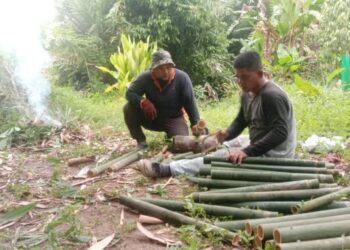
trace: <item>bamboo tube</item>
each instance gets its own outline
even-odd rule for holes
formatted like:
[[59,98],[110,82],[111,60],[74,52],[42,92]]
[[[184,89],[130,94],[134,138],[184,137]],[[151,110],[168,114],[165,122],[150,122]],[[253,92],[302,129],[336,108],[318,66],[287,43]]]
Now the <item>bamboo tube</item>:
[[318,179],[322,183],[334,183],[333,175],[313,174],[300,174],[280,172],[266,172],[262,171],[256,172],[240,170],[235,170],[232,169],[228,170],[211,170],[211,179],[220,179],[233,180],[237,179],[239,180],[256,181],[279,182],[283,182],[300,180],[311,179]]
[[345,188],[329,194],[298,204],[292,207],[291,210],[293,214],[300,213],[308,212],[309,211],[314,210],[321,207],[329,204],[336,200],[338,200],[344,197],[346,197],[350,195],[350,187],[346,187],[348,188]]
[[68,166],[74,166],[85,163],[95,162],[96,157],[94,156],[84,156],[86,157],[81,157],[69,159],[67,163]]
[[[259,157],[248,157],[242,161],[245,164],[259,164],[274,165],[295,166],[299,166],[318,167],[322,168],[326,167],[326,162],[307,160],[295,159],[285,158],[281,158]],[[229,162],[228,158],[221,157],[206,156],[203,160],[205,164],[209,164],[213,161],[220,162]]]
[[218,226],[225,228],[229,230],[241,230],[245,227],[246,231],[251,234],[252,231],[255,226],[259,224],[266,223],[270,223],[286,221],[306,219],[315,218],[325,217],[328,216],[332,216],[350,213],[350,208],[341,208],[337,209],[334,209],[322,211],[312,212],[307,213],[303,214],[289,215],[281,217],[269,218],[249,220],[242,220],[232,221],[218,222],[214,224]]
[[[217,216],[231,216],[235,219],[259,218],[275,217],[278,216],[278,212],[272,212],[268,211],[258,210],[242,208],[236,208],[224,206],[208,205],[209,204],[194,203],[194,205],[202,207],[208,215]],[[147,202],[173,211],[183,212],[187,211],[185,207],[186,203],[184,202],[171,200],[155,199],[140,199]]]
[[338,188],[327,188],[323,189],[306,189],[298,190],[278,191],[256,192],[231,193],[201,193],[203,194],[195,193],[191,195],[194,201],[203,203],[222,204],[228,204],[236,202],[251,201],[262,201],[285,200],[302,200],[309,199],[313,197],[318,197],[338,190]]
[[[268,211],[274,211],[285,214],[291,214],[291,207],[296,205],[300,202],[298,201],[257,201],[253,202],[242,202],[230,204],[225,204],[225,206],[241,207],[245,208],[256,209],[260,209]],[[333,209],[350,207],[350,202],[344,201],[341,201],[337,202],[332,202],[331,204],[321,207],[320,210],[326,210]]]
[[263,243],[262,239],[257,236],[254,236],[253,242],[254,240],[254,245],[256,248],[257,249],[263,249]]
[[349,249],[350,247],[350,236],[341,236],[343,237],[330,238],[318,240],[302,241],[287,243],[276,244],[276,250],[294,250],[298,249],[303,250],[340,250]]
[[115,171],[132,163],[140,159],[141,158],[141,154],[143,150],[137,149],[113,160],[98,166],[89,170],[87,174],[90,177],[96,176],[100,174],[108,169]]
[[343,235],[348,236],[350,235],[350,220],[339,221],[322,223],[313,224],[278,228],[273,231],[273,236],[276,243],[285,243],[292,242],[300,240],[303,241],[321,239],[339,237]]
[[223,162],[211,162],[211,166],[215,167],[219,167],[232,169],[253,169],[257,170],[274,171],[284,172],[297,173],[309,173],[326,174],[330,174],[332,175],[337,173],[338,171],[333,169],[319,168],[302,167],[294,166],[287,166],[271,165],[249,164],[235,164]]
[[203,230],[211,230],[211,231],[222,235],[228,240],[232,242],[238,242],[240,237],[236,234],[228,231],[224,229],[208,223],[198,220],[189,217],[169,210],[143,201],[122,195],[119,199],[120,203],[138,211],[144,214],[155,217],[176,226],[187,225],[194,225]]
[[188,176],[187,179],[192,182],[197,184],[201,187],[216,188],[229,188],[236,187],[249,186],[253,186],[261,184],[266,184],[266,182],[256,182],[248,181],[228,180],[216,180],[204,178],[200,178]]
[[338,187],[338,184],[336,183],[320,183],[319,188],[325,188],[334,187]]
[[303,225],[307,225],[319,223],[330,222],[348,220],[350,220],[350,214],[343,214],[341,215],[330,216],[326,217],[316,218],[297,220],[280,222],[270,223],[265,223],[257,225],[255,228],[257,228],[257,232],[259,237],[265,239],[271,239],[273,236],[273,230],[277,228],[287,227],[294,226]]
[[293,181],[289,182],[273,183],[269,184],[265,184],[253,186],[234,188],[224,189],[218,190],[208,191],[205,193],[221,193],[240,192],[244,192],[265,191],[270,191],[287,190],[306,189],[310,189],[319,188],[319,181],[316,179],[311,179],[309,180]]

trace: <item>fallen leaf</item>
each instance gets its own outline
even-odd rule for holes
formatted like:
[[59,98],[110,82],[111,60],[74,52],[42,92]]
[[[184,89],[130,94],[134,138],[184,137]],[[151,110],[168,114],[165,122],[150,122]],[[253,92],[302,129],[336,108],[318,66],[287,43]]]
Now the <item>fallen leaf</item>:
[[168,246],[169,245],[177,245],[178,243],[178,242],[165,238],[163,238],[156,236],[151,232],[144,227],[143,227],[141,223],[137,222],[137,226],[138,230],[148,238],[152,240],[156,241],[160,243]]
[[113,234],[98,242],[93,245],[89,248],[87,249],[90,250],[102,250],[106,248],[114,238],[115,234],[114,232]]

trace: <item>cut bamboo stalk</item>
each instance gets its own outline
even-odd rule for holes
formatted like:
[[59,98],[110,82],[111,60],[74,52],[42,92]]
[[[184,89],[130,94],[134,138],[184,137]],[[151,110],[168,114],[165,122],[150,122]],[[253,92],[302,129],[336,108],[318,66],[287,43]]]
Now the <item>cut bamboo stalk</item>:
[[272,165],[250,164],[236,164],[224,162],[211,162],[211,166],[216,167],[226,168],[233,169],[231,168],[238,169],[253,169],[258,170],[277,171],[281,172],[302,173],[309,173],[328,174],[333,174],[331,175],[338,173],[338,171],[333,169],[321,168],[300,167],[296,166],[286,166]]
[[214,179],[238,180],[256,181],[279,182],[283,182],[300,180],[311,179],[318,179],[322,183],[334,183],[333,175],[313,174],[300,174],[280,172],[267,172],[261,171],[257,172],[229,169],[231,170],[211,170],[211,178]]
[[230,193],[204,193],[200,194],[196,193],[192,194],[192,197],[194,201],[202,203],[223,204],[225,203],[228,204],[236,202],[251,201],[262,201],[285,200],[302,200],[309,199],[313,197],[318,197],[338,190],[338,188],[327,188],[323,189],[305,189],[299,190],[279,191],[257,192]]
[[336,200],[338,200],[344,197],[346,197],[350,195],[350,187],[348,187],[338,191],[319,197],[296,205],[291,208],[293,214],[300,213],[302,213],[314,210],[331,203]]
[[265,191],[273,191],[286,190],[307,189],[314,189],[319,188],[319,181],[316,179],[312,179],[308,180],[294,181],[289,182],[273,183],[253,186],[234,188],[215,190],[205,192],[208,193],[221,193],[240,192],[244,192]]
[[249,186],[253,186],[261,184],[266,184],[266,182],[256,182],[248,181],[228,180],[216,180],[205,178],[200,178],[188,176],[187,179],[192,182],[197,184],[201,187],[216,188],[229,188],[236,187]]
[[340,237],[324,239],[319,240],[301,241],[289,243],[286,243],[276,244],[276,250],[294,250],[298,249],[303,250],[340,250],[349,249],[350,247],[350,236],[346,236],[344,237]]
[[[225,206],[229,206],[254,209],[260,209],[268,211],[274,211],[285,214],[291,214],[291,207],[296,205],[300,202],[298,201],[257,201],[253,202],[242,202],[230,204],[225,204]],[[333,202],[330,204],[320,208],[320,210],[326,210],[333,209],[350,207],[350,202],[344,201],[341,201],[337,202]]]
[[138,211],[143,214],[155,217],[173,225],[177,226],[186,225],[195,225],[200,229],[204,231],[208,231],[209,230],[224,236],[225,239],[236,243],[239,241],[239,237],[236,233],[230,232],[224,229],[211,224],[206,223],[202,221],[194,219],[176,212],[171,211],[169,210],[140,200],[122,195],[119,199],[120,203]]
[[[217,216],[231,216],[235,219],[259,218],[275,217],[278,216],[278,212],[272,212],[268,211],[258,210],[242,208],[236,208],[224,206],[208,205],[209,204],[194,203],[194,205],[202,207],[208,215]],[[187,211],[185,207],[186,203],[184,202],[171,200],[155,199],[140,199],[142,200],[155,205],[174,211],[183,212]]]
[[333,222],[337,221],[350,220],[350,214],[343,214],[341,215],[330,216],[326,217],[316,218],[297,220],[280,222],[272,223],[266,223],[260,224],[256,226],[258,234],[259,237],[265,239],[271,239],[273,236],[273,230],[277,228],[288,227],[292,226],[305,225],[328,222]]
[[[285,158],[281,158],[259,157],[246,157],[248,158],[244,159],[242,163],[247,164],[257,164],[276,165],[295,166],[299,166],[318,167],[323,168],[327,167],[325,162],[308,160],[295,159]],[[221,157],[205,156],[203,160],[205,164],[209,164],[213,161],[220,162],[230,162],[227,158],[223,157]]]
[[339,237],[343,235],[348,236],[350,235],[350,220],[344,220],[342,221],[330,222],[305,225],[278,228],[273,231],[273,236],[276,243],[283,243],[294,242],[299,240],[303,241],[321,239]]
[[253,238],[254,242],[254,246],[255,245],[257,249],[263,249],[263,243],[262,238],[261,240],[258,236],[254,236],[254,240]]
[[128,165],[140,158],[140,157],[142,150],[138,149],[130,152],[115,159],[91,169],[87,173],[89,177],[97,176],[98,175],[114,166],[116,166],[120,168]]
[[245,228],[245,229],[249,235],[251,234],[254,227],[259,224],[266,223],[272,223],[277,222],[297,220],[314,218],[318,218],[322,217],[339,215],[344,214],[349,214],[350,212],[350,208],[340,208],[338,209],[334,209],[322,211],[312,212],[307,213],[303,214],[289,215],[281,217],[267,218],[262,219],[246,220],[228,221],[215,223],[217,226],[225,228],[229,230],[241,230]]
[[68,160],[68,161],[67,165],[70,166],[74,166],[85,163],[95,162],[96,157],[94,156],[86,156],[84,157],[72,158]]
[[338,184],[336,183],[320,183],[319,188],[327,188],[334,187],[338,187]]

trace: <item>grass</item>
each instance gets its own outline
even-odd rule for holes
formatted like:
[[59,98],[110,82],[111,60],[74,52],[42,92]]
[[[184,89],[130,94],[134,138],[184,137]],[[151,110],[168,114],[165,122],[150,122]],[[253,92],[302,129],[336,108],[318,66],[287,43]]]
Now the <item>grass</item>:
[[[338,135],[344,137],[350,136],[350,92],[344,93],[340,89],[319,87],[322,93],[320,97],[309,97],[302,94],[294,84],[287,84],[283,86],[293,102],[295,115],[297,121],[298,137],[298,141],[303,141],[313,134],[330,137]],[[115,132],[128,132],[124,122],[122,109],[126,101],[120,98],[119,99],[112,95],[90,94],[75,91],[69,87],[62,87],[54,86],[50,101],[50,105],[54,116],[63,123],[64,126],[71,127],[79,127],[83,124],[88,124],[93,130],[103,130],[103,128],[111,128]],[[203,101],[198,101],[201,117],[205,119],[211,132],[228,127],[236,116],[239,106],[239,96],[238,92],[234,92],[231,96],[223,99],[217,102]],[[0,108],[0,112],[2,115],[0,130],[1,132],[20,123],[20,116]],[[146,131],[146,135],[151,148],[157,149],[158,145],[164,143],[164,133]],[[51,131],[31,131],[36,128],[26,129],[21,126],[21,136],[27,135],[30,140],[34,142],[36,138],[41,138],[42,134],[49,133]],[[345,155],[350,155],[348,151]],[[21,137],[19,141],[24,140]],[[77,155],[81,154],[77,151]]]

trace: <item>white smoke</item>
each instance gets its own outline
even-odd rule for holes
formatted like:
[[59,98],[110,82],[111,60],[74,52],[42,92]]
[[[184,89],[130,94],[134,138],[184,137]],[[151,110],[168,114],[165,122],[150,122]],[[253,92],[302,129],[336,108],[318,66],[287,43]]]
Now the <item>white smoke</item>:
[[43,49],[40,37],[42,31],[40,27],[54,18],[54,5],[52,0],[0,0],[0,48],[15,57],[16,66],[15,70],[16,82],[25,90],[30,107],[37,119],[49,125],[60,126],[60,123],[54,120],[50,115],[48,108],[48,98],[51,91],[50,84],[45,78],[43,74],[43,70],[50,62],[50,58],[47,52]]

